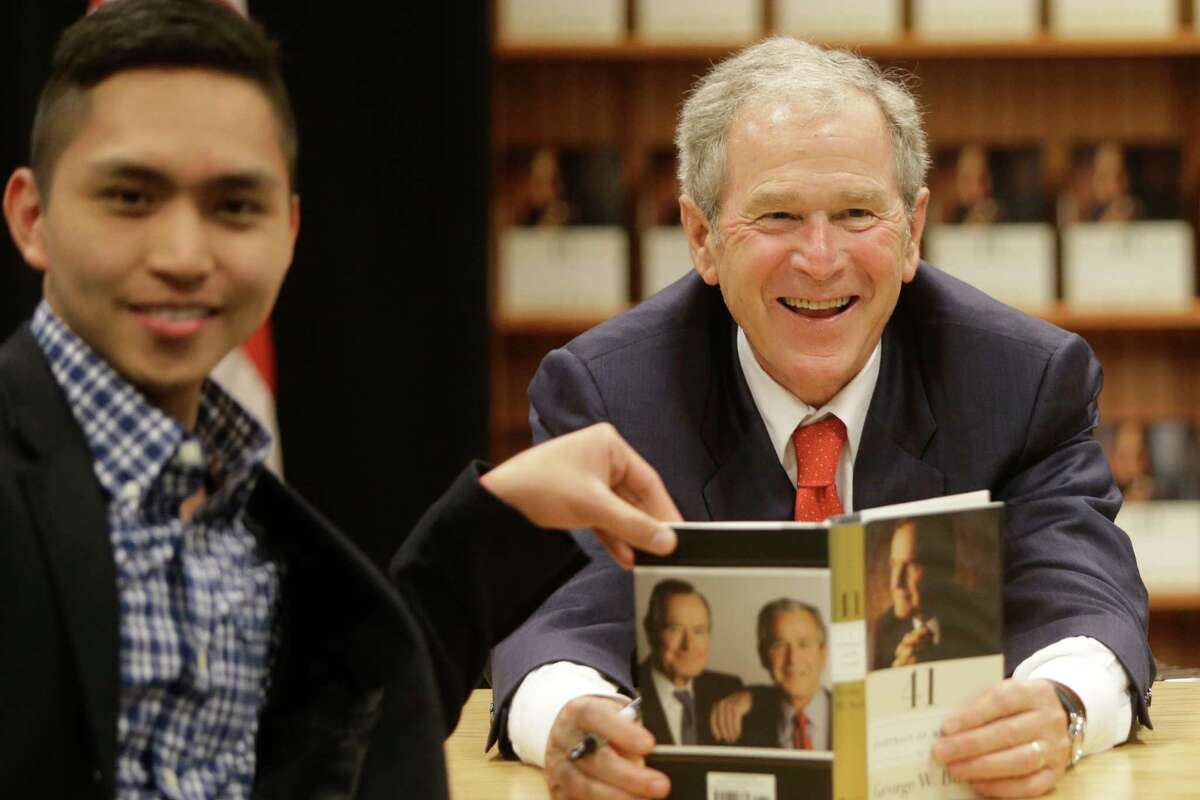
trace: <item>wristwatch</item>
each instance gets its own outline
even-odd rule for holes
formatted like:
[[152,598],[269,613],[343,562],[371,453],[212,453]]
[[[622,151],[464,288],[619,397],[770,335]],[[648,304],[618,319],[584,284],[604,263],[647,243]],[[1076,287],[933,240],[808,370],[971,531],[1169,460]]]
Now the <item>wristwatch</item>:
[[1083,703],[1075,692],[1068,687],[1055,681],[1051,681],[1060,702],[1067,715],[1067,731],[1070,742],[1070,758],[1068,769],[1074,766],[1083,756],[1084,738],[1086,726],[1086,710]]

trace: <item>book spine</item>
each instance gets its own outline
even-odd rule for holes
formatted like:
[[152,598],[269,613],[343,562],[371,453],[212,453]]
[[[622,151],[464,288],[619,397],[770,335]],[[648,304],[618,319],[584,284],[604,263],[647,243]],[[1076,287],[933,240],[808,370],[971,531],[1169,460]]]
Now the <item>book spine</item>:
[[832,620],[829,651],[833,686],[833,797],[837,800],[866,800],[868,789],[865,687],[867,660],[865,605],[865,564],[864,527],[861,521],[833,526],[829,536],[829,558],[831,574]]

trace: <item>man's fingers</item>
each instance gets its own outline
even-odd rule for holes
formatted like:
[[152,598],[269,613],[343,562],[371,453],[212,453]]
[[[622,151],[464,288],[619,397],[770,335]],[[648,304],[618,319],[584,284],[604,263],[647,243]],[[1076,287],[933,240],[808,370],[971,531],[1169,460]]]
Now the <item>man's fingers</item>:
[[626,543],[603,530],[596,528],[594,532],[604,548],[618,565],[625,569],[632,569],[635,564],[635,557],[633,549]]
[[957,709],[949,715],[943,723],[942,734],[951,735],[961,731],[980,727],[994,720],[1010,716],[1042,706],[1058,709],[1065,729],[1065,717],[1061,717],[1061,708],[1050,684],[1046,681],[1020,681],[1008,679],[994,686],[977,699]]
[[1009,747],[988,752],[966,760],[954,762],[949,765],[950,774],[957,779],[968,780],[992,780],[1030,776],[1045,769],[1065,769],[1067,742],[1052,742],[1037,739],[1029,741],[1024,741]]
[[662,773],[637,764],[621,755],[610,746],[604,746],[591,755],[573,763],[577,770],[594,785],[599,785],[620,792],[619,797],[630,795],[637,797],[665,797],[670,788],[669,780]]
[[582,504],[575,513],[576,519],[571,521],[572,526],[589,525],[596,529],[604,530],[609,536],[627,543],[633,547],[664,556],[675,548],[677,538],[675,532],[662,524],[659,520],[626,501],[609,488],[596,483],[581,500]]
[[640,755],[648,753],[654,746],[654,738],[646,728],[636,721],[620,717],[617,708],[611,703],[589,703],[581,707],[575,721],[578,728],[583,731],[595,733],[625,752]]
[[1062,774],[1047,767],[1034,774],[1020,778],[971,781],[971,787],[979,796],[993,798],[1025,798],[1041,796],[1051,791]]
[[615,428],[610,428],[614,440],[610,448],[610,458],[615,468],[611,483],[614,489],[620,489],[622,493],[631,503],[656,519],[668,522],[682,521],[682,517],[667,491],[659,474],[630,446],[620,437]]

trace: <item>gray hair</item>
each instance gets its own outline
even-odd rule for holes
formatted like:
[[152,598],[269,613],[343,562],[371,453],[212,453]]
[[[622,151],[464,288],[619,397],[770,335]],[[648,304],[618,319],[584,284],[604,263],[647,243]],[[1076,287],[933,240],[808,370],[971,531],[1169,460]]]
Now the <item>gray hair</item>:
[[770,98],[800,100],[823,111],[829,111],[857,93],[875,100],[891,130],[897,181],[906,207],[911,214],[929,167],[928,145],[916,99],[908,87],[909,76],[899,71],[885,71],[872,61],[844,50],[826,49],[789,37],[770,37],[719,63],[690,90],[682,108],[675,138],[678,153],[678,176],[681,189],[696,203],[715,232],[719,213],[726,155],[726,135],[737,112],[749,102]]
[[792,598],[782,597],[765,604],[757,616],[757,647],[760,660],[765,668],[769,669],[768,653],[774,641],[773,627],[776,617],[784,613],[804,611],[811,616],[817,629],[822,647],[827,643],[827,629],[820,612],[815,606]]

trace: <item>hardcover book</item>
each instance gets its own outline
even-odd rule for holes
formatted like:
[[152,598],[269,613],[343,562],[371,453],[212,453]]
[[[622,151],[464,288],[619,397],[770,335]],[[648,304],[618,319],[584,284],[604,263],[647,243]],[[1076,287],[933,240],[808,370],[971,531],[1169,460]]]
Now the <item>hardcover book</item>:
[[626,35],[626,6],[624,0],[499,0],[496,13],[501,44],[511,45],[593,44],[622,42]]
[[651,154],[640,199],[638,214],[638,225],[641,249],[641,298],[646,298],[672,283],[693,269],[691,256],[681,223],[679,201],[680,191],[676,175],[676,158],[673,150],[658,150]]
[[635,612],[641,623],[637,643],[637,674],[644,723],[658,741],[648,763],[671,776],[674,797],[773,800],[797,797],[849,800],[903,796],[925,800],[973,797],[969,787],[955,781],[932,759],[931,749],[945,714],[1002,679],[1000,503],[989,502],[986,491],[859,512],[818,523],[731,522],[678,524],[679,546],[669,557],[639,555],[634,572]]
[[762,0],[708,0],[702,4],[690,0],[636,0],[634,8],[634,22],[635,36],[643,40],[669,44],[676,43],[737,43],[748,42],[763,34]]
[[1058,216],[1062,231],[1063,285],[1064,301],[1078,309],[1185,309],[1193,306],[1195,291],[1193,227],[1182,218],[1182,155],[1179,147],[1156,145],[1142,146],[1108,141],[1073,149],[1069,183],[1059,202]]
[[1131,38],[1147,36],[1171,36],[1179,31],[1179,0],[1051,0],[1049,7],[1051,32],[1065,38],[1088,38],[1092,37]]
[[1050,306],[1056,298],[1055,253],[1055,230],[1049,222],[1040,150],[1034,147],[986,147],[976,144],[936,151],[930,179],[931,201],[924,243],[932,263],[1002,301],[1032,311]]
[[915,34],[932,39],[965,40],[977,41],[988,40],[1007,40],[1027,38],[1038,35],[1040,27],[1040,4],[1038,0],[913,0],[913,29]]
[[841,3],[815,3],[810,0],[774,0],[774,27],[776,32],[813,40],[850,43],[894,39],[902,34],[902,0],[847,0]]
[[625,200],[617,148],[565,149],[545,146],[508,153],[501,190],[498,283],[499,306],[503,313],[571,313],[605,315],[619,312],[628,302],[628,236],[622,223]]

